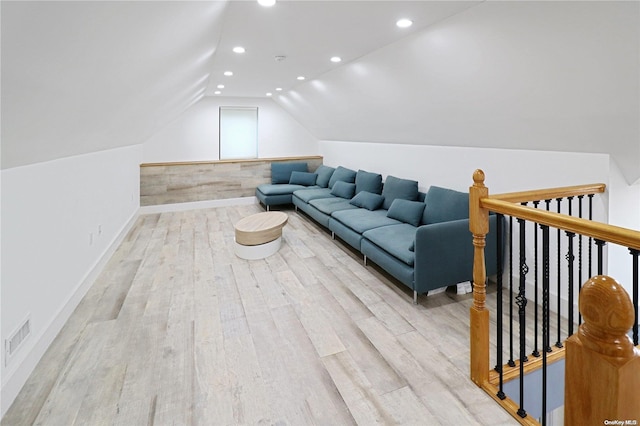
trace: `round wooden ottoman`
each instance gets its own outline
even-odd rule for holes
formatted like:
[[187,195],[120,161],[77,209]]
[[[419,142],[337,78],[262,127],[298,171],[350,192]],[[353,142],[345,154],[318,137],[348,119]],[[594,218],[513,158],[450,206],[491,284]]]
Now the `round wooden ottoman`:
[[242,219],[235,224],[235,253],[238,257],[249,260],[262,259],[276,253],[279,249],[281,245],[282,229],[288,220],[287,214],[282,212],[261,212]]

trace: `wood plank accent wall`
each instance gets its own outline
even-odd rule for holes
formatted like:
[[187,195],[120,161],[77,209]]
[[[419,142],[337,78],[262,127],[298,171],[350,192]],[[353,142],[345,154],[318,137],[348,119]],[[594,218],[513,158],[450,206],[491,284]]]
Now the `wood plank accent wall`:
[[140,205],[144,206],[245,197],[254,196],[256,187],[261,184],[271,182],[271,162],[307,161],[310,171],[314,171],[323,161],[322,156],[302,156],[298,157],[270,158],[243,160],[225,160],[206,162],[146,163],[140,164]]

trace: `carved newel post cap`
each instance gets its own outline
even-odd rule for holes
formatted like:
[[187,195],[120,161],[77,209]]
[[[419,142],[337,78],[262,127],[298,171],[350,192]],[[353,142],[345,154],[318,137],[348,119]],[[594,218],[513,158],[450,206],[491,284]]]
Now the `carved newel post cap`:
[[581,327],[580,334],[598,346],[597,351],[612,356],[621,356],[627,351],[633,349],[633,344],[626,334],[634,322],[634,307],[626,290],[613,278],[603,275],[591,277],[584,285],[580,293],[579,305],[580,311],[584,319],[584,323]]
[[473,177],[474,185],[479,186],[484,186],[485,175],[482,169],[476,169],[473,174]]

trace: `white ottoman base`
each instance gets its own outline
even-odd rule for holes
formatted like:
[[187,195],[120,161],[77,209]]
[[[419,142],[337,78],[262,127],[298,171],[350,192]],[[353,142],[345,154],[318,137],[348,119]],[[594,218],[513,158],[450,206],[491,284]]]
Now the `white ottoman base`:
[[280,237],[275,240],[264,244],[250,246],[238,244],[238,243],[234,241],[235,250],[235,254],[242,259],[251,260],[263,259],[274,254],[278,251],[281,246],[281,242],[282,238]]

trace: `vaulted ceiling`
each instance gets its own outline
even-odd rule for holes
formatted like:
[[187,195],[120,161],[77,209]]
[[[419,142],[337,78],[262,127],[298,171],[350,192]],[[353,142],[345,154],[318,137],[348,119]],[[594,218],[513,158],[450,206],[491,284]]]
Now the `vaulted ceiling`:
[[[252,1],[39,2],[1,1],[2,84],[2,169],[143,142],[204,96],[246,97],[270,96],[320,139],[332,139],[609,153],[618,161],[629,183],[640,179],[640,7],[638,2],[556,2],[346,1],[281,1],[268,9]],[[396,28],[395,21],[406,16],[415,22],[410,28]],[[245,47],[245,53],[233,53],[235,46]],[[330,62],[331,56],[341,56],[341,63]]]

